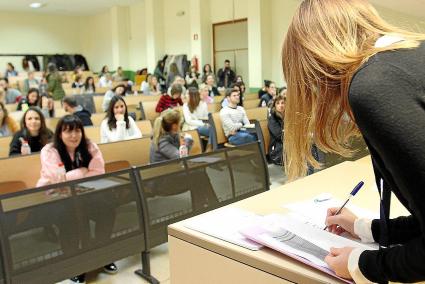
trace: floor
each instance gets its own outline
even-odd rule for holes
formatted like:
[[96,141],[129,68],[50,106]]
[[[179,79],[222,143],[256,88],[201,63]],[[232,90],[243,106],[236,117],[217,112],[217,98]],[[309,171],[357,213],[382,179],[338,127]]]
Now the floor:
[[[119,268],[119,273],[115,275],[108,275],[100,270],[91,272],[87,274],[86,279],[87,283],[112,284],[133,284],[148,283],[134,273],[134,271],[141,268],[141,263],[140,254],[135,255],[121,260],[115,263]],[[168,244],[163,244],[151,250],[151,274],[158,279],[160,283],[169,284],[170,282],[169,264],[168,251]],[[269,165],[269,172],[271,184],[270,188],[273,190],[284,184],[287,180],[282,168],[274,165]],[[71,283],[69,280],[60,282],[60,284]]]

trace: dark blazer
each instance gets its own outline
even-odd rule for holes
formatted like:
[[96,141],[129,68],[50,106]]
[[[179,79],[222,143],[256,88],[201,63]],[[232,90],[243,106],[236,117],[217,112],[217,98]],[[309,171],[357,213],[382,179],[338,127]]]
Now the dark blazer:
[[[357,71],[351,82],[349,93],[349,101],[357,124],[370,150],[378,186],[381,177],[384,181],[385,189],[393,192],[400,201],[409,211],[411,215],[407,217],[401,217],[389,220],[388,229],[382,236],[388,238],[389,247],[374,251],[364,251],[361,255],[359,261],[359,267],[364,276],[373,282],[415,282],[425,280],[425,68],[425,42],[419,48],[382,52],[372,57]],[[375,219],[372,223],[373,238],[382,243],[380,221]]]

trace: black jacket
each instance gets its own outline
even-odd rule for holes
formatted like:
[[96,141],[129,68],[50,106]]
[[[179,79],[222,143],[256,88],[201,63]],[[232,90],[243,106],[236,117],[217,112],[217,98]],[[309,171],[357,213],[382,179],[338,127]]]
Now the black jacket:
[[83,126],[92,126],[93,124],[91,120],[91,113],[88,111],[82,108],[81,110],[77,110],[76,112],[72,113],[81,119],[80,120],[82,121]]
[[[28,141],[28,143],[31,149],[31,153],[40,152],[41,150],[45,145],[46,144],[42,144],[40,140],[40,136],[34,137],[30,136],[27,132],[26,130],[21,130],[17,132],[16,132],[10,144],[10,147],[9,156],[17,155],[21,155],[21,148],[22,144],[20,140],[21,136],[24,140]],[[49,141],[53,137],[53,133],[49,130]]]
[[[217,74],[218,82],[218,86],[221,87],[229,88],[230,86],[234,81],[236,76],[235,72],[231,69],[226,69],[220,68]],[[225,79],[227,75],[227,85],[225,85]]]
[[268,129],[270,134],[269,155],[271,162],[277,165],[283,165],[283,137],[284,133],[283,131],[284,123],[282,117],[274,111],[272,111],[270,116],[268,120]]
[[[349,92],[349,101],[357,124],[370,150],[379,189],[379,179],[383,178],[386,189],[391,190],[412,215],[391,219],[388,224],[387,236],[390,245],[396,245],[376,251],[366,251],[361,254],[359,261],[359,267],[362,273],[370,280],[374,282],[415,282],[425,280],[425,68],[425,42],[419,48],[382,52],[372,57],[359,70],[352,79]],[[373,238],[377,241],[381,241],[379,220],[373,220],[372,225]]]

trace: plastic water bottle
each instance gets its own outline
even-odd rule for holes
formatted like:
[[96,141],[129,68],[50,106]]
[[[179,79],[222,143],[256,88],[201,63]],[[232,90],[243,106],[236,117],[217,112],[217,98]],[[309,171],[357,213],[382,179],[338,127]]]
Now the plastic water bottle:
[[27,140],[25,140],[21,137],[20,139],[21,143],[21,151],[22,155],[27,155],[31,154],[31,149],[29,145]]
[[188,155],[188,149],[186,145],[184,144],[182,144],[179,148],[179,154],[180,158],[187,157]]
[[57,168],[56,171],[56,178],[55,182],[58,183],[66,181],[66,171],[63,163],[59,163]]

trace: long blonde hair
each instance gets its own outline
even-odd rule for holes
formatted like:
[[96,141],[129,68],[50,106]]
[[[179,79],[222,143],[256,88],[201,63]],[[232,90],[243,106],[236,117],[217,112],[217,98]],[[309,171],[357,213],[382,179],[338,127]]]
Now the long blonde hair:
[[153,138],[153,143],[155,147],[156,151],[158,149],[159,139],[167,133],[171,131],[172,125],[177,124],[180,126],[181,122],[181,114],[179,110],[171,109],[168,110],[166,110],[161,113],[160,117],[156,118],[155,123],[154,121]]
[[[389,24],[382,19],[372,5],[365,0],[304,0],[300,5],[294,16],[287,33],[282,52],[282,61],[283,69],[288,88],[287,101],[285,111],[285,166],[289,179],[293,180],[306,174],[308,163],[317,168],[321,165],[314,159],[311,153],[311,147],[314,142],[322,151],[337,153],[344,156],[349,156],[352,152],[349,148],[348,141],[350,137],[360,134],[354,120],[348,101],[348,92],[350,83],[355,71],[372,56],[379,52],[404,48],[416,48],[419,44],[419,40],[425,39],[425,35],[409,32],[395,27]],[[382,35],[397,35],[405,40],[383,48],[375,48],[375,43]]]

